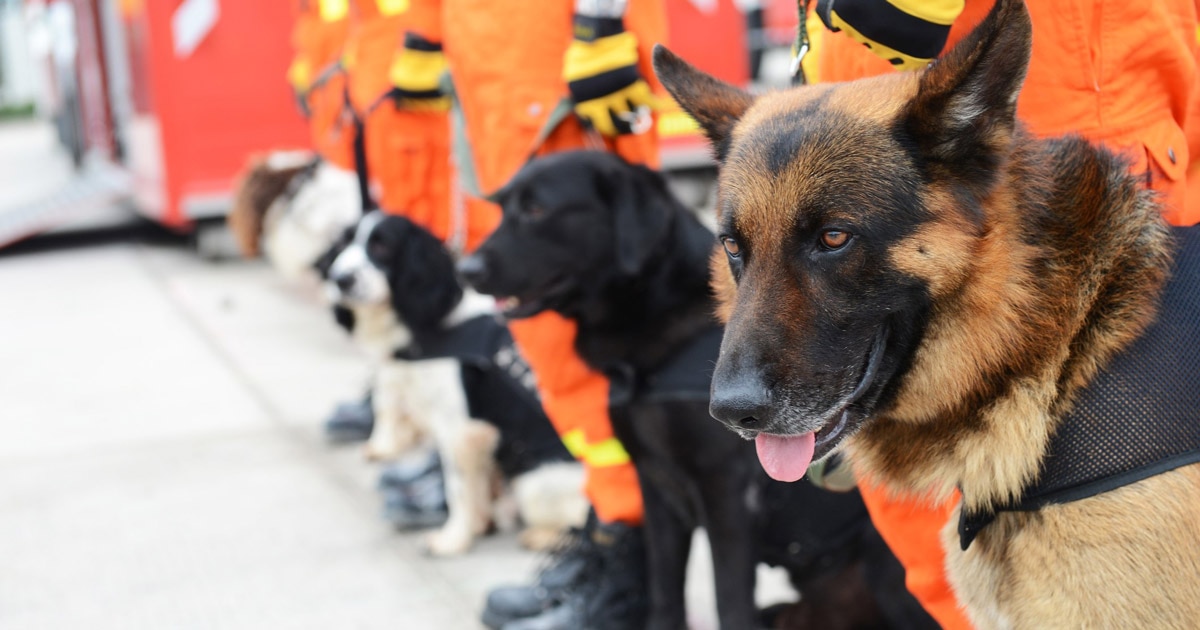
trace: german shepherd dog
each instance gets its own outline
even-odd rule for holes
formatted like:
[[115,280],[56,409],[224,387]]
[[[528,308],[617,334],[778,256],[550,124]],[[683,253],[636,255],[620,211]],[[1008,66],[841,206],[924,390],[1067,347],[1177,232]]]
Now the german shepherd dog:
[[981,628],[1195,628],[1200,611],[1200,466],[1186,465],[1095,496],[1027,511],[1001,511],[965,551],[955,527],[961,516],[1009,504],[1039,477],[1053,435],[1090,382],[1152,323],[1174,256],[1173,240],[1154,200],[1120,158],[1077,137],[1037,140],[1015,119],[1016,101],[1030,58],[1031,22],[1021,1],[1001,0],[973,34],[922,71],[840,84],[808,86],[755,97],[700,72],[661,47],[655,51],[655,69],[665,86],[706,131],[720,164],[718,211],[722,249],[714,259],[715,284],[727,328],[713,380],[712,414],[746,439],[754,439],[762,466],[776,479],[797,480],[814,460],[845,448],[858,472],[898,494],[959,502],[943,533],[949,579],[972,621]]
[[[836,629],[888,625],[914,627],[929,619],[903,587],[903,571],[874,531],[858,493],[832,494],[808,484],[781,484],[768,480],[758,466],[751,446],[708,418],[709,380],[721,337],[709,284],[708,261],[715,246],[714,235],[672,196],[660,174],[605,152],[581,151],[555,154],[529,163],[496,196],[503,209],[502,223],[474,255],[460,262],[460,274],[479,291],[496,296],[508,318],[526,317],[553,309],[579,324],[575,347],[586,363],[610,377],[613,404],[610,408],[614,431],[633,459],[643,491],[651,615],[648,628],[685,628],[684,581],[693,530],[706,527],[711,545],[721,628],[755,628],[754,589],[755,565],[761,560],[785,566],[805,597],[802,610],[793,612],[801,627]],[[762,524],[766,513],[785,516]],[[833,600],[854,602],[854,606],[832,606]]]

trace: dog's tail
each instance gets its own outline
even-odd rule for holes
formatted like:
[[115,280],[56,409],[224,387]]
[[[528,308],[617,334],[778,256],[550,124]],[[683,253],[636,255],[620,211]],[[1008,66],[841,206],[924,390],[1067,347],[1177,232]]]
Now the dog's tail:
[[296,176],[312,168],[318,159],[308,152],[277,151],[269,153],[252,155],[247,166],[237,178],[233,203],[227,218],[227,224],[243,256],[249,258],[258,256],[265,214],[272,203],[282,195]]

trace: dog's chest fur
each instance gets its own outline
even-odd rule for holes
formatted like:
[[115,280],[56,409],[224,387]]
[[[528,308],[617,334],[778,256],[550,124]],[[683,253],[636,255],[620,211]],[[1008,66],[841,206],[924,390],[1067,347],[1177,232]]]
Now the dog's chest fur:
[[352,309],[354,313],[353,339],[370,357],[373,361],[380,362],[388,360],[398,348],[407,347],[412,341],[411,331],[401,323],[391,305],[385,303],[376,305],[360,306]]

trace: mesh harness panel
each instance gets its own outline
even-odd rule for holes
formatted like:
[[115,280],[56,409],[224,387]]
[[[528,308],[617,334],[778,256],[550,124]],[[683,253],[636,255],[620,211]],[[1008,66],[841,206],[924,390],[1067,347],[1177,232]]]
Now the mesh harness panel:
[[994,520],[996,511],[1035,511],[1047,505],[1073,501],[1103,493],[1200,460],[1200,226],[1173,229],[1177,247],[1174,269],[1163,294],[1158,319],[1136,340],[1122,352],[1085,388],[1050,440],[1039,478],[1024,490],[1021,499],[1012,505],[994,506],[994,511],[960,515],[959,530],[961,547],[965,551],[980,531]]

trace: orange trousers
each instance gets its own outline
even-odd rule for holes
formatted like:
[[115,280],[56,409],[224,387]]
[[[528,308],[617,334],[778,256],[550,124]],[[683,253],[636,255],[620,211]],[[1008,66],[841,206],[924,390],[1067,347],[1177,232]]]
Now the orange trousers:
[[[306,2],[301,4],[293,29],[292,40],[294,55],[289,74],[295,88],[303,92],[309,113],[309,125],[313,149],[330,163],[347,170],[353,170],[353,140],[341,118],[346,105],[346,89],[345,76],[341,74],[332,77],[317,86],[312,85],[341,55],[348,37],[349,17],[329,20],[323,19],[318,2]],[[296,85],[298,76],[303,76],[305,85]]]
[[[1189,147],[1200,146],[1200,128],[1187,124],[1187,118],[1200,118],[1197,111],[1196,8],[1192,0],[1162,0],[1144,3],[1124,0],[1027,0],[1034,31],[1031,65],[1018,102],[1018,116],[1038,135],[1051,136],[1074,132],[1124,153],[1130,161],[1133,172],[1146,174],[1147,184],[1163,195],[1165,219],[1174,224],[1189,225],[1200,221],[1200,195],[1186,193]],[[944,570],[945,553],[939,537],[958,501],[957,496],[941,507],[917,499],[892,497],[884,489],[863,483],[860,488],[875,525],[907,570],[907,587],[944,628],[952,630],[972,628],[958,604]],[[892,66],[842,34],[825,33],[818,51],[821,81],[844,81],[893,71]],[[948,49],[985,16],[994,0],[967,0],[964,11],[952,28]]]
[[[573,0],[513,3],[499,3],[489,0],[428,0],[412,0],[412,12],[429,20],[417,30],[428,39],[442,41],[464,114],[477,178],[483,191],[498,190],[522,165],[532,150],[547,152],[592,147],[608,148],[635,162],[657,165],[657,140],[653,133],[606,142],[590,138],[572,117],[563,123],[540,148],[532,145],[551,111],[568,93],[561,75],[563,56],[572,36]],[[614,436],[608,414],[608,381],[587,366],[574,351],[575,324],[550,312],[509,324],[513,334],[536,375],[545,408],[559,434],[587,468],[586,492],[601,521],[639,524],[642,519],[641,490],[633,467]],[[649,63],[652,44],[665,39],[665,14],[658,0],[630,0],[625,26],[639,37],[643,77],[654,78]],[[500,208],[479,199],[469,199],[466,208],[470,224],[499,223]]]

